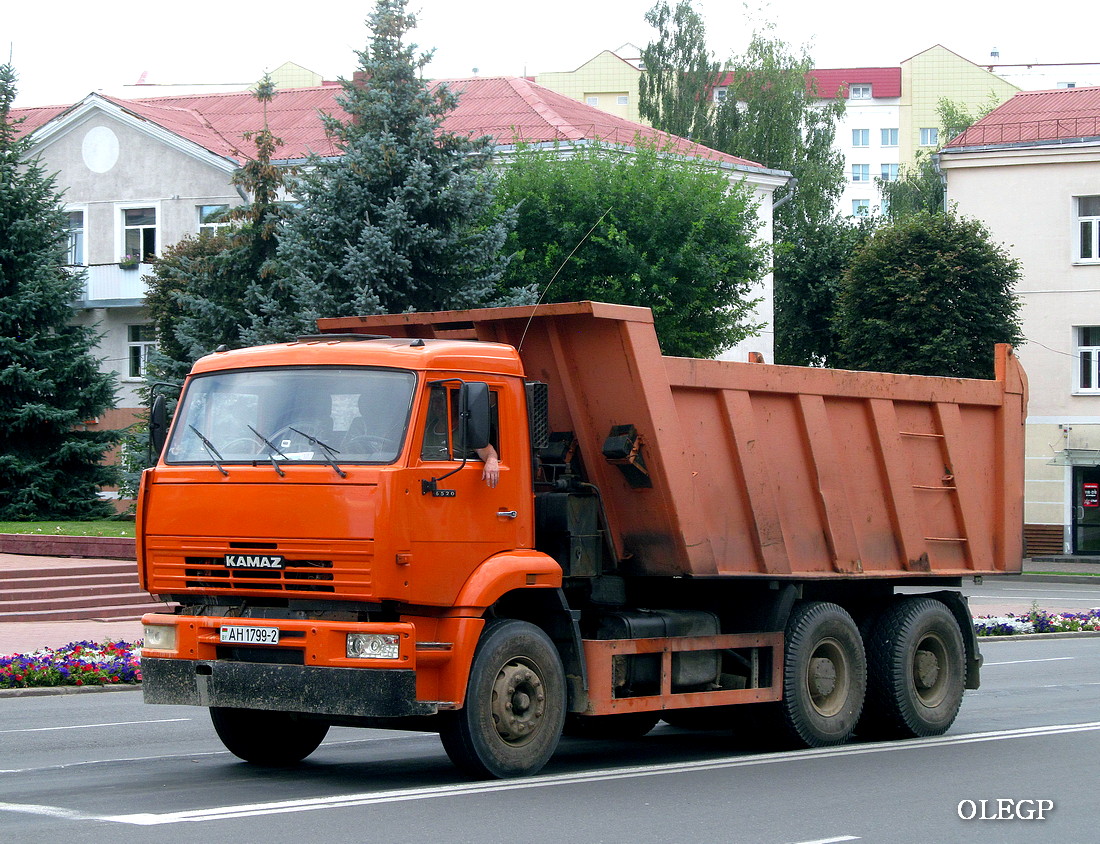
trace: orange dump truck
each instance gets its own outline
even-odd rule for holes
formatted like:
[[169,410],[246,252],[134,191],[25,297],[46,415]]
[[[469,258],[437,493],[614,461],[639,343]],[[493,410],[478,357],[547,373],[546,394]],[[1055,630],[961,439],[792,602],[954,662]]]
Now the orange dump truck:
[[144,587],[176,607],[144,617],[143,688],[147,702],[206,706],[223,744],[244,760],[272,764],[295,762],[315,750],[331,724],[437,730],[452,761],[473,776],[513,776],[537,772],[550,758],[562,734],[641,736],[662,719],[686,728],[736,726],[748,716],[778,742],[824,747],[858,736],[927,736],[951,727],[966,688],[976,688],[981,660],[961,586],[964,578],[1018,572],[1021,562],[1023,429],[1027,381],[1008,347],[997,348],[995,381],[962,380],[663,357],[647,309],[584,302],[543,306],[321,320],[321,334],[294,342],[215,353],[195,363],[167,434],[159,406],[152,415],[160,461],[143,476],[138,515],[140,573]]

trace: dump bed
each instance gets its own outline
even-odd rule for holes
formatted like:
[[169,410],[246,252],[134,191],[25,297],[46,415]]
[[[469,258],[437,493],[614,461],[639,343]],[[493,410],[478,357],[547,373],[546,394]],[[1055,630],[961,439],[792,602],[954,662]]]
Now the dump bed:
[[[995,381],[886,374],[667,357],[661,355],[649,309],[583,302],[525,307],[328,319],[319,321],[321,331],[376,333],[413,337],[449,337],[505,342],[519,348],[528,379],[549,383],[551,430],[575,432],[587,477],[600,488],[617,547],[635,574],[788,578],[942,577],[1020,571],[1022,554],[1023,428],[1026,407],[1026,377],[1008,346],[997,347]],[[603,458],[603,444],[616,426],[632,426],[641,437],[637,470]]]

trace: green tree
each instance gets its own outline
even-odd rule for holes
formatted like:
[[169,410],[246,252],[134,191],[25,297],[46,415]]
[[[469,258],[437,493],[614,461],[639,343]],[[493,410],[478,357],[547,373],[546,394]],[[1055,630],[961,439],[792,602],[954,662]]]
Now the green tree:
[[255,96],[265,109],[263,129],[245,134],[242,139],[255,145],[255,155],[237,151],[245,161],[230,180],[248,196],[247,203],[227,209],[222,220],[230,225],[216,234],[204,233],[197,237],[187,237],[165,250],[149,280],[146,305],[157,331],[158,349],[151,361],[149,380],[181,380],[195,360],[222,345],[237,349],[253,341],[255,313],[262,313],[265,304],[282,296],[286,301],[285,284],[276,261],[277,226],[289,213],[279,198],[290,172],[271,161],[282,143],[269,128],[265,110],[276,94],[273,83],[266,75],[257,87]]
[[774,352],[775,362],[796,365],[835,366],[838,359],[839,336],[836,323],[837,300],[845,273],[854,256],[874,231],[875,221],[871,218],[853,218],[836,215],[823,223],[789,225],[785,231],[785,239],[776,246],[776,265],[783,268],[783,283],[777,283],[775,291],[775,339]]
[[989,379],[993,374],[993,344],[1022,342],[1014,285],[1020,276],[1020,264],[992,240],[989,232],[979,221],[948,214],[922,212],[877,229],[852,262],[845,275],[838,308],[841,366],[854,369]]
[[658,336],[665,354],[710,357],[760,328],[748,322],[754,301],[749,291],[764,273],[765,253],[755,238],[758,221],[750,188],[729,182],[722,172],[701,162],[663,155],[657,148],[638,142],[634,154],[593,144],[566,158],[553,150],[522,149],[504,173],[498,198],[501,210],[519,204],[517,225],[507,244],[514,256],[504,281],[508,287],[544,291],[546,301],[597,300],[652,308]]
[[658,31],[657,40],[648,44],[642,51],[641,59],[645,69],[639,80],[639,110],[642,118],[661,130],[707,144],[712,134],[712,114],[711,101],[714,87],[721,75],[720,67],[707,48],[705,24],[689,0],[680,0],[672,10],[666,0],[660,0],[645,14],[645,20]]
[[495,176],[488,168],[493,150],[490,138],[473,139],[442,129],[443,120],[457,105],[457,95],[445,85],[432,86],[419,75],[430,54],[419,56],[404,40],[416,19],[405,12],[406,0],[379,0],[367,21],[373,35],[367,49],[359,53],[358,81],[344,81],[340,102],[347,120],[330,115],[322,118],[340,154],[335,159],[315,159],[293,189],[302,206],[281,232],[278,254],[286,269],[291,307],[270,301],[261,321],[275,340],[292,328],[309,329],[316,317],[476,306],[488,303],[508,260],[499,252],[509,232],[511,214],[492,214]]
[[16,92],[17,75],[10,63],[0,66],[0,520],[97,518],[114,512],[97,494],[100,487],[115,482],[115,471],[103,462],[107,450],[118,438],[117,432],[80,430],[82,422],[114,406],[114,377],[100,372],[93,350],[98,337],[93,328],[72,325],[72,303],[80,298],[85,274],[72,271],[67,265],[67,224],[54,177],[46,174],[36,159],[30,158],[30,142],[10,115]]

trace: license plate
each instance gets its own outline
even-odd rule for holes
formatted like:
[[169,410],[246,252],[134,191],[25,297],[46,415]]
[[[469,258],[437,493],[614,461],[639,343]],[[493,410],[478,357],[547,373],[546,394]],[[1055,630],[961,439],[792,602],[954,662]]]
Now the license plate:
[[220,626],[220,641],[224,643],[277,645],[279,641],[280,628],[274,627],[244,626]]

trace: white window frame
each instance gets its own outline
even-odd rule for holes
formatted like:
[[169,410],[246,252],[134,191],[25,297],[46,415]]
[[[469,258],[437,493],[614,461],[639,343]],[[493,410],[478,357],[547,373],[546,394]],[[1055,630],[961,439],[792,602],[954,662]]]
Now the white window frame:
[[86,206],[65,206],[65,212],[68,222],[68,215],[77,213],[81,214],[82,221],[77,249],[74,248],[72,233],[77,230],[67,227],[67,251],[69,266],[87,266],[87,238],[88,214]]
[[197,231],[200,235],[206,232],[217,235],[233,225],[232,221],[224,219],[219,222],[203,222],[204,213],[203,209],[210,208],[220,208],[228,212],[230,206],[226,203],[210,203],[196,206],[196,212],[198,220],[198,226]]
[[[1074,244],[1073,262],[1081,264],[1095,264],[1100,263],[1100,196],[1095,195],[1074,196],[1074,235],[1072,239]],[[1093,200],[1090,204],[1097,206],[1090,210],[1096,213],[1083,213],[1083,200]]]
[[724,102],[728,93],[728,86],[719,86],[714,89],[713,94],[713,101],[716,103]]
[[872,85],[868,83],[862,83],[858,84],[849,84],[849,100],[864,100],[873,98],[872,89]]
[[[156,347],[155,331],[152,339],[144,338],[132,339],[133,329],[153,329],[153,324],[149,323],[129,324],[126,327],[127,351],[127,380],[139,380],[144,377],[147,369],[150,352]],[[134,354],[137,350],[137,374],[133,372],[135,360]]]
[[898,147],[899,132],[898,128],[881,128],[880,133],[881,147]]
[[870,174],[870,164],[851,164],[851,182],[856,183],[867,183],[871,181]]
[[921,127],[919,131],[919,145],[922,147],[934,147],[939,145],[938,137],[939,127]]
[[869,199],[852,199],[852,217],[863,217],[870,216],[871,211]]
[[616,95],[616,104],[620,106],[625,106],[629,104],[629,94]]
[[896,163],[880,164],[880,178],[884,181],[895,181],[898,179],[900,166]]
[[590,106],[597,107],[599,106],[599,96],[590,96],[586,95],[586,104]]
[[852,147],[870,147],[870,130],[865,128],[863,129],[852,129]]
[[[1073,380],[1073,394],[1092,395],[1100,394],[1100,326],[1076,326],[1073,328],[1074,338],[1075,362]],[[1093,335],[1088,337],[1087,332]]]
[[156,241],[154,255],[159,256],[163,247],[163,239],[161,231],[162,214],[159,200],[146,202],[133,202],[116,205],[116,237],[117,253],[119,260],[127,253],[126,246],[126,233],[131,227],[126,226],[126,211],[150,208],[154,210],[156,222],[153,227],[156,232],[155,237]]

